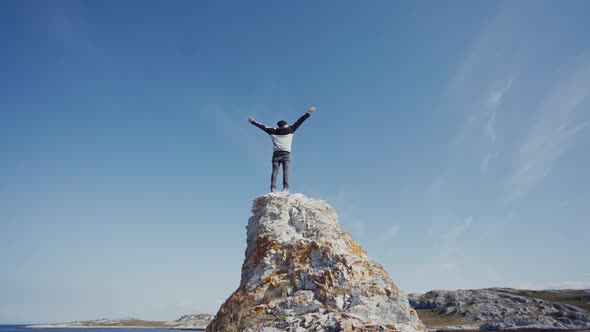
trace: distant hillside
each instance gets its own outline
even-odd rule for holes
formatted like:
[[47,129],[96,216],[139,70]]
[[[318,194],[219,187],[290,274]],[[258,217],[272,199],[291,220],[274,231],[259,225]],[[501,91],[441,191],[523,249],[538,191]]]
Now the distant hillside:
[[103,319],[80,321],[75,321],[66,323],[46,324],[32,325],[24,327],[30,329],[41,328],[45,329],[50,328],[90,328],[88,327],[102,328],[168,328],[163,321],[153,321],[145,320],[129,317],[130,318],[114,319]]
[[547,330],[590,329],[590,290],[522,290],[507,288],[489,288],[485,289],[446,291],[435,290],[422,294],[409,294],[410,305],[416,310],[420,318],[429,328],[436,327],[446,327],[455,329],[460,326],[465,329],[498,330],[511,330],[526,329]]

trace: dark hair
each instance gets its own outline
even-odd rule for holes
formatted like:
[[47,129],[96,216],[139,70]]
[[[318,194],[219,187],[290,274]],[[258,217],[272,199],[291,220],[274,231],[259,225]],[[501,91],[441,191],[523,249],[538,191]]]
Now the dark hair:
[[277,122],[277,126],[280,128],[281,128],[286,125],[287,125],[287,122],[283,120],[281,120]]

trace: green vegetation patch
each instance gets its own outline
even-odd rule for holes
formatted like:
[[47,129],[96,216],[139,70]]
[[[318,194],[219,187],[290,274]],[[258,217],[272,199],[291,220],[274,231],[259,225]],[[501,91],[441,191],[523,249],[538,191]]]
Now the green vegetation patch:
[[554,292],[550,291],[540,290],[542,291],[530,290],[519,290],[514,293],[519,295],[541,299],[550,302],[561,304],[566,304],[575,306],[580,308],[590,313],[590,301],[586,299],[590,298],[590,294],[586,291],[582,290],[567,290]]
[[431,309],[415,309],[421,321],[428,327],[433,326],[448,326],[469,324],[478,323],[482,322],[474,322],[467,320],[464,316],[458,315],[442,315],[437,313]]

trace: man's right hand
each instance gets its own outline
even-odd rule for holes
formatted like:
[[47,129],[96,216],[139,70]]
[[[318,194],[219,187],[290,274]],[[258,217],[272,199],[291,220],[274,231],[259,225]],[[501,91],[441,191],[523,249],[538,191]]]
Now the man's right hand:
[[308,111],[307,113],[311,115],[312,113],[316,111],[316,108],[315,107],[311,107]]
[[250,123],[254,122],[254,118],[253,117],[249,117],[248,122]]

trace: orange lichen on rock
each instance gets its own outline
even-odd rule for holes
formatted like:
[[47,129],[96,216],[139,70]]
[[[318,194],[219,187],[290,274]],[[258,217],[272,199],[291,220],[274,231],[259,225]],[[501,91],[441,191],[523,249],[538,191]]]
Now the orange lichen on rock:
[[268,234],[260,234],[256,243],[256,247],[254,252],[254,256],[251,259],[254,264],[258,264],[267,254],[267,252],[273,249],[276,250],[280,250],[282,246],[278,242],[273,240]]
[[365,250],[355,241],[350,237],[346,239],[346,242],[352,254],[356,256],[361,259],[365,259],[367,258],[367,254]]

